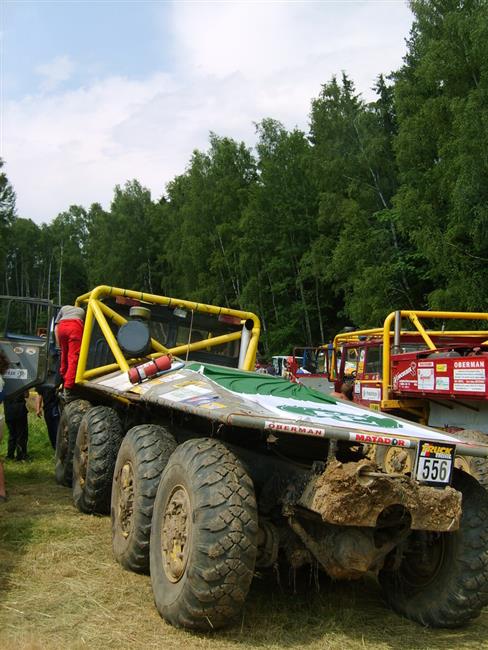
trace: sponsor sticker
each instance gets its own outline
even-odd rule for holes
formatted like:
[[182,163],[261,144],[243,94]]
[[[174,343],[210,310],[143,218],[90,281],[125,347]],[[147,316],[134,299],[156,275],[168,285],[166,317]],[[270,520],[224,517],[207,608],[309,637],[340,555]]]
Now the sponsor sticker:
[[485,381],[485,368],[460,369],[456,369],[455,367],[454,372],[454,380],[478,380]]
[[178,402],[182,402],[194,397],[205,395],[209,395],[213,391],[208,387],[194,384],[192,385],[185,385],[184,387],[178,388],[167,393],[160,395],[161,399]]
[[[464,392],[471,392],[484,393],[486,389],[486,373],[484,364],[484,360],[474,360],[472,361],[456,362],[453,373],[453,385],[455,391]],[[458,365],[462,363],[465,364],[480,364],[478,365]]]
[[485,359],[474,359],[470,360],[454,361],[454,368],[464,368],[468,369],[477,368],[485,368]]
[[193,396],[186,399],[182,401],[182,403],[194,406],[202,406],[218,399],[220,397],[216,394],[207,395]]
[[181,373],[177,373],[173,374],[170,374],[156,378],[158,379],[158,383],[167,383],[185,378],[185,375]]
[[208,384],[204,381],[189,379],[188,379],[184,376],[182,377],[186,380],[176,383],[175,382],[175,387],[179,388],[192,387],[208,387]]
[[454,390],[461,392],[477,392],[484,393],[486,389],[485,381],[481,383],[477,382],[472,382],[464,381],[462,382],[454,382]]
[[302,426],[294,425],[289,423],[272,421],[265,421],[265,430],[277,431],[287,433],[291,433],[307,435],[324,436],[325,434],[325,429],[319,427],[307,426]]
[[362,386],[362,399],[366,400],[375,401],[381,401],[381,389],[377,387],[370,387]]
[[433,486],[442,487],[450,484],[454,465],[455,452],[456,446],[445,442],[436,442],[425,440],[419,440],[416,463],[415,476],[418,481],[425,484]]
[[226,408],[225,404],[218,402],[214,401],[210,401],[210,402],[200,404],[200,408],[202,408],[208,410],[214,410],[219,409]]
[[415,375],[416,369],[417,369],[416,362],[412,361],[409,367],[408,367],[393,377],[393,381],[394,387],[397,387],[398,383],[405,377],[410,374],[411,375]]
[[436,390],[449,390],[450,386],[450,378],[447,376],[437,376],[435,382],[435,386]]
[[439,372],[447,372],[447,364],[443,364],[445,363],[441,364],[436,364],[436,371]]
[[377,444],[389,446],[395,446],[407,448],[412,446],[412,441],[403,438],[378,435],[368,433],[354,432],[349,432],[349,439],[354,442],[358,442],[366,444]]
[[5,371],[4,376],[5,378],[19,380],[24,380],[28,379],[28,373],[27,369],[17,368],[9,368]]
[[418,387],[421,390],[434,390],[434,371],[433,367],[427,367],[425,368],[419,368],[417,373]]

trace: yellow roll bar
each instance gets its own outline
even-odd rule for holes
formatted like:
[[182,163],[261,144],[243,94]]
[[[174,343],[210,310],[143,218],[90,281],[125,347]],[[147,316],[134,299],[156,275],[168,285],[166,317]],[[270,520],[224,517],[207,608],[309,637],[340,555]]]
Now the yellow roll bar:
[[[404,330],[400,328],[400,338],[404,339],[419,334],[426,345],[427,349],[435,351],[437,347],[431,338],[436,336],[465,338],[474,337],[483,337],[488,335],[488,330],[426,330],[420,320],[421,318],[449,320],[477,320],[488,321],[488,312],[461,312],[414,310],[399,310],[400,319],[407,318],[415,328],[414,330]],[[387,399],[392,386],[391,371],[391,341],[394,335],[392,328],[396,312],[392,312],[385,319],[383,327],[352,331],[337,334],[334,339],[331,363],[331,379],[336,379],[335,371],[336,365],[337,351],[343,343],[358,342],[363,338],[368,339],[382,339],[383,345],[382,378],[383,400]],[[486,340],[482,345],[488,343]]]
[[[254,370],[255,361],[260,332],[260,322],[258,317],[250,312],[141,292],[102,285],[78,297],[75,302],[75,306],[86,306],[86,317],[75,382],[79,383],[118,369],[127,372],[136,359],[126,359],[120,348],[109,324],[107,318],[120,327],[128,320],[101,301],[107,298],[117,296],[134,299],[144,303],[161,305],[220,316],[227,316],[239,319],[243,327],[250,329],[250,336],[242,370]],[[151,338],[152,353],[147,356],[154,358],[170,352],[174,356],[213,347],[241,339],[242,331],[210,337],[204,340],[167,348],[155,339]],[[95,320],[97,322],[115,359],[115,363],[95,368],[87,369],[88,353]]]

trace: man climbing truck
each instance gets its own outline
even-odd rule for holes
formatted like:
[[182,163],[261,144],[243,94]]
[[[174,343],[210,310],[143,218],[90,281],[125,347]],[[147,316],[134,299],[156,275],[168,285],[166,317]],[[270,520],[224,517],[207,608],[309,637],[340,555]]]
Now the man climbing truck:
[[[87,312],[75,387],[77,399],[66,406],[58,434],[57,479],[72,484],[74,502],[82,512],[111,514],[113,555],[126,569],[150,573],[156,608],[173,625],[204,631],[228,625],[242,610],[255,571],[287,561],[294,570],[306,564],[317,566],[334,578],[354,579],[374,572],[390,605],[399,613],[426,626],[458,627],[477,617],[488,601],[488,494],[468,472],[455,467],[456,458],[474,458],[486,463],[488,447],[325,395],[280,378],[253,373],[260,323],[253,313],[110,287],[100,286],[76,300]],[[12,390],[41,381],[45,374],[42,363],[45,342],[24,337],[22,345],[8,324],[1,333],[0,343],[17,370]],[[388,474],[373,460],[375,448],[413,450],[416,459],[411,471]]]

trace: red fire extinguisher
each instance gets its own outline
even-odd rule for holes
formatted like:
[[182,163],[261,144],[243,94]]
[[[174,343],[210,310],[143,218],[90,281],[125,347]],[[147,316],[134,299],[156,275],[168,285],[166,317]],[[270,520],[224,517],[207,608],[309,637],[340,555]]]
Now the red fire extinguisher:
[[131,383],[139,383],[163,371],[171,368],[172,360],[172,356],[168,354],[169,355],[164,355],[155,359],[140,365],[132,367],[128,372],[128,376]]

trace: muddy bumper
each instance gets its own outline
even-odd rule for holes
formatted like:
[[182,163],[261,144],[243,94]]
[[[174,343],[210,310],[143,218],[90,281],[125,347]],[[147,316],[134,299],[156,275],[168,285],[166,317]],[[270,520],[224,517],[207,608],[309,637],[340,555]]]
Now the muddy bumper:
[[393,476],[381,473],[376,465],[367,460],[354,463],[341,463],[337,461],[330,463],[324,473],[312,478],[306,487],[299,501],[298,505],[319,514],[324,522],[344,526],[355,526],[376,527],[381,521],[380,516],[393,506],[403,506],[406,516],[411,518],[410,528],[416,530],[445,531],[453,531],[458,529],[461,515],[461,493],[451,487],[440,489],[422,485],[408,477],[403,475]]

